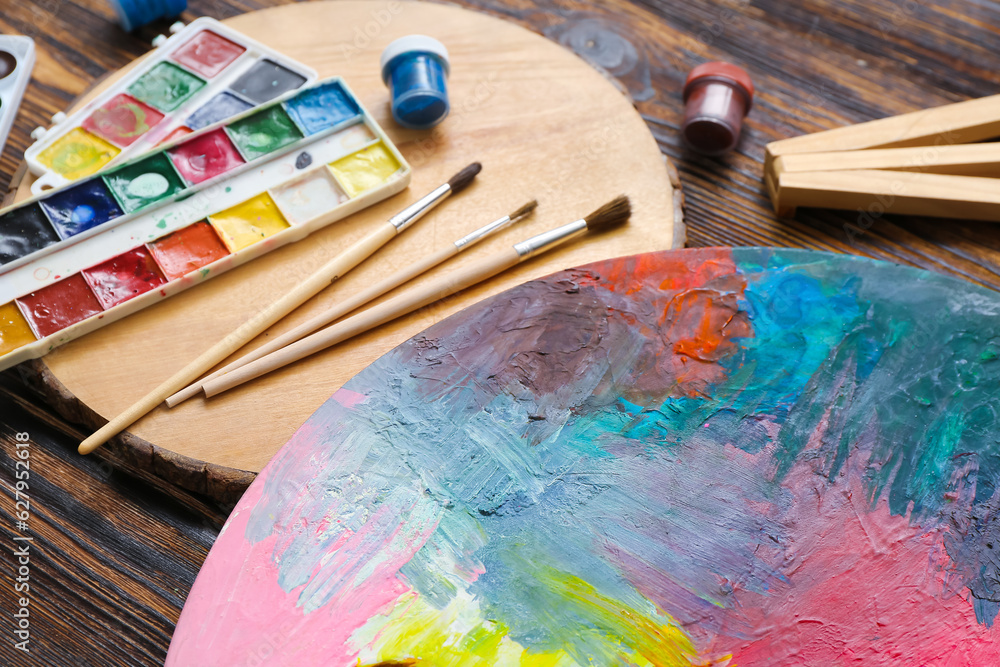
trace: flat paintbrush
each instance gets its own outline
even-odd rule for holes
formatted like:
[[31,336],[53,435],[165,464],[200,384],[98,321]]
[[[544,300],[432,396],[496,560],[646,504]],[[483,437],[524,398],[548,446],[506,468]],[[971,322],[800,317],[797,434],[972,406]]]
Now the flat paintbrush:
[[204,384],[204,390],[207,396],[215,395],[392,320],[467,288],[584,233],[611,229],[626,223],[630,215],[630,206],[627,197],[620,196],[584,218],[530,238],[476,264],[409,291],[373,307]]
[[296,308],[368,257],[446,198],[467,186],[481,170],[481,164],[473,163],[454,176],[450,180],[391,218],[377,229],[335,257],[285,295],[271,304],[199,356],[193,361],[83,441],[78,448],[79,453],[88,454],[146,414],[170,396],[186,386]]
[[365,305],[369,302],[422,274],[474,245],[485,238],[530,215],[538,203],[534,200],[515,211],[475,230],[429,256],[417,261],[296,327],[171,396],[166,399],[166,403],[170,408],[198,393],[206,383],[288,345]]

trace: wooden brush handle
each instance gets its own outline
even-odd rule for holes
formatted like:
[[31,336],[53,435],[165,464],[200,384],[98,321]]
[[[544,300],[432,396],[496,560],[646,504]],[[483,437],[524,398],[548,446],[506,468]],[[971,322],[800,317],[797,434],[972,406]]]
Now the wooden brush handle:
[[1000,136],[1000,94],[946,105],[774,142],[766,145],[765,170],[770,171],[773,161],[780,156],[803,153],[928,145],[937,141],[949,144],[971,143]]
[[992,221],[1000,221],[1000,190],[997,186],[997,179],[969,176],[960,176],[889,170],[849,170],[845,171],[784,172],[777,179],[772,197],[776,212],[782,216],[791,215],[798,206],[861,211],[854,229],[861,231],[871,225],[874,218],[883,213],[890,213]]
[[868,169],[911,171],[952,175],[994,177],[1000,176],[1000,145],[993,143],[985,143],[882,149],[796,154],[783,156],[776,159],[774,165],[775,176],[787,173]]
[[459,248],[452,243],[437,252],[410,265],[330,309],[320,314],[203,378],[166,399],[167,407],[173,407],[200,392],[206,383],[295,342],[314,331],[359,308],[369,302],[431,269],[459,252]]
[[384,224],[378,229],[354,244],[331,260],[294,289],[258,313],[137,402],[124,411],[83,441],[77,450],[82,454],[88,454],[155,408],[168,397],[186,386],[206,371],[232,354],[250,340],[276,322],[372,254],[396,235],[396,228],[390,224]]
[[212,396],[286,365],[434,302],[493,276],[519,263],[520,257],[512,247],[478,264],[457,271],[452,274],[418,287],[272,353],[205,384],[204,389],[207,396]]

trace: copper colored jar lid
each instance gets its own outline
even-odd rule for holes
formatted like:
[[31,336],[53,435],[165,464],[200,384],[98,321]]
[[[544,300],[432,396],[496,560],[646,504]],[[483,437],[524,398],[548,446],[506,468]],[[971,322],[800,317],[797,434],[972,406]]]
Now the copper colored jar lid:
[[703,79],[718,80],[723,80],[733,83],[746,99],[748,112],[752,105],[755,89],[749,74],[741,67],[727,62],[717,61],[702,64],[696,67],[689,73],[684,86],[683,98],[686,103],[695,83]]

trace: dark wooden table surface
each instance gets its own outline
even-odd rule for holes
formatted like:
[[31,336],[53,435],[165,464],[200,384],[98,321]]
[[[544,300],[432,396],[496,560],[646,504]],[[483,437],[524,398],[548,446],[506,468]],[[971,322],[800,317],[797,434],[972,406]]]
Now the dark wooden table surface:
[[[1000,289],[1000,227],[986,223],[885,216],[859,234],[849,232],[858,214],[801,209],[794,220],[776,220],[760,185],[763,147],[773,140],[998,92],[1000,81],[1000,3],[983,0],[710,0],[613,0],[594,4],[572,0],[470,0],[459,3],[514,21],[564,44],[615,75],[629,91],[663,151],[678,165],[685,194],[689,245],[775,245],[824,249],[908,263]],[[0,599],[0,665],[160,665],[185,598],[228,510],[138,472],[117,469],[101,458],[75,455],[80,432],[57,417],[25,387],[15,369],[0,375],[0,521],[4,570]],[[0,163],[0,192],[15,175],[32,128],[43,124],[101,77],[148,50],[151,37],[165,31],[171,21],[164,20],[128,35],[120,30],[106,0],[0,0],[0,32],[32,35],[39,49],[35,73]],[[738,152],[722,159],[704,159],[686,152],[678,137],[683,79],[694,65],[710,59],[726,59],[747,67],[759,91]],[[30,537],[30,654],[14,649],[15,575],[15,536]],[[275,4],[283,0],[190,0],[184,20],[206,15],[221,19]],[[18,530],[15,503],[15,456],[30,451],[30,516],[25,530]],[[16,448],[17,434],[26,434],[29,446]]]

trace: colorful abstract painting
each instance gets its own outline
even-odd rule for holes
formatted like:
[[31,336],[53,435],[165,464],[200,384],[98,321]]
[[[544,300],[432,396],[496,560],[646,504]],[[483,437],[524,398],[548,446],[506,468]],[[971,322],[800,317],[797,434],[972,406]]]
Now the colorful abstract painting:
[[490,667],[699,666],[983,666],[1000,664],[1000,420],[1000,294],[938,275],[860,258],[813,252],[748,248],[671,251],[606,261],[525,284],[453,316],[390,352],[335,393],[282,449],[241,500],[202,569],[176,629],[167,664],[182,667],[233,665]]

